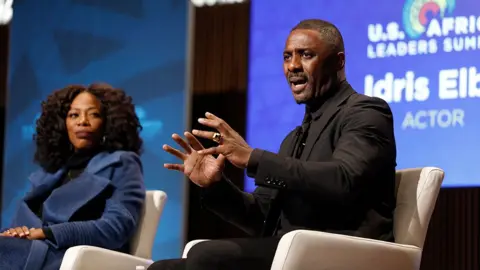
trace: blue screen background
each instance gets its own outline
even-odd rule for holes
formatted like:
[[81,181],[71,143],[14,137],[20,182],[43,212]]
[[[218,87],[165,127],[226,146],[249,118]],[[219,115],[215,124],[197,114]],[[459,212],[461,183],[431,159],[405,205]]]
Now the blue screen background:
[[88,84],[101,81],[123,89],[133,98],[144,129],[141,134],[144,140],[144,153],[142,157],[146,187],[165,191],[168,197],[154,244],[153,259],[173,258],[180,256],[183,247],[185,180],[181,174],[163,169],[163,162],[173,162],[174,158],[162,151],[162,144],[170,142],[172,133],[186,129],[187,96],[186,85],[188,1],[129,0],[115,1],[83,0],[19,0],[14,2],[14,17],[11,24],[10,55],[10,67],[5,152],[3,192],[2,228],[8,225],[18,202],[29,188],[28,175],[38,168],[32,163],[34,148],[32,137],[40,108],[40,102],[54,90],[70,84]]
[[[391,1],[374,0],[369,2],[340,0],[336,1],[320,0],[277,0],[274,5],[269,1],[252,1],[251,14],[250,59],[248,101],[247,141],[254,147],[277,152],[284,137],[302,121],[305,107],[295,103],[283,73],[283,49],[290,30],[303,19],[319,18],[332,22],[340,29],[345,42],[347,79],[357,92],[381,97],[388,100],[394,114],[398,154],[397,158],[398,168],[436,166],[445,170],[446,174],[443,187],[480,186],[480,178],[471,171],[478,163],[476,157],[480,149],[477,138],[480,131],[480,123],[477,119],[480,110],[478,104],[480,82],[480,17],[480,4],[475,0],[435,1],[435,6],[425,6],[421,0]],[[422,91],[409,96],[419,99],[406,102],[406,94],[400,94],[401,101],[391,103],[385,91],[370,92],[365,77],[372,75],[376,82],[390,72],[397,78],[405,78],[407,71],[413,71],[415,77],[427,77],[429,94],[426,100]],[[417,54],[413,48],[409,55],[381,57],[381,48],[390,42],[396,47],[400,41],[417,47]],[[385,41],[375,42],[374,36],[368,34],[369,25],[381,24],[385,33],[388,28],[390,35],[384,35]],[[459,88],[467,89],[470,93],[466,98],[448,99],[441,87],[450,89]],[[455,71],[444,72],[443,81],[439,79],[441,70],[459,69],[463,67],[470,68],[472,73],[457,82],[452,77]],[[246,176],[245,189],[250,192],[255,188],[253,180]],[[457,31],[442,33],[453,20]],[[466,20],[471,20],[466,28],[469,33],[461,32],[462,24]],[[452,39],[457,39],[457,51],[451,51]],[[380,49],[376,51],[375,57],[368,50],[369,46]],[[437,111],[432,124],[427,116],[433,114],[432,110]],[[441,29],[439,37],[435,28],[443,23],[445,29]],[[421,29],[421,17],[426,18],[425,29]],[[452,120],[461,118],[462,122]]]

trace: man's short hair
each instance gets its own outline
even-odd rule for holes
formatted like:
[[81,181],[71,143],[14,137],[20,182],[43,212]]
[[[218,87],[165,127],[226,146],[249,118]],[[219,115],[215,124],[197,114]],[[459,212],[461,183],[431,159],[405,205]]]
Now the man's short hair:
[[304,29],[313,30],[317,31],[326,42],[332,46],[335,52],[345,52],[343,38],[340,32],[337,27],[333,24],[327,21],[318,19],[306,19],[308,20],[303,20],[296,25],[291,31],[299,29]]

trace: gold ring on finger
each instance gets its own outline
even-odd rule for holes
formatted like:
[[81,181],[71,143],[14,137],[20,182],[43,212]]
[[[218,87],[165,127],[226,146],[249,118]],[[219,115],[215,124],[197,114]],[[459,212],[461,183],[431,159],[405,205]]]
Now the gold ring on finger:
[[220,143],[222,139],[222,135],[220,133],[216,132],[215,132],[212,137],[212,140],[217,143]]

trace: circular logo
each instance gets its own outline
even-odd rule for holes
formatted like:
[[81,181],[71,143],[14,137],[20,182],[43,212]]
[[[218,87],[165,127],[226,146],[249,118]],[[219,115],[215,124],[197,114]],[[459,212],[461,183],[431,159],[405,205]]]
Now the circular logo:
[[409,37],[414,39],[418,38],[425,32],[429,22],[434,18],[443,18],[446,14],[451,14],[455,7],[455,0],[407,0],[404,5],[403,12],[403,19],[404,29]]

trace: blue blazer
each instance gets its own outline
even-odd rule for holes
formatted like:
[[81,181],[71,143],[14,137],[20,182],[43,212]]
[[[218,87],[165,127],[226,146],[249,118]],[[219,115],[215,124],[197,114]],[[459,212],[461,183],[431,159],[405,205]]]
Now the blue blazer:
[[[9,259],[0,260],[0,269],[23,269],[27,270],[46,269],[59,269],[65,252],[70,247],[80,245],[90,245],[125,252],[129,251],[129,241],[136,229],[140,217],[145,195],[142,167],[139,156],[132,152],[118,151],[112,153],[102,152],[92,158],[83,173],[74,179],[54,190],[44,202],[43,207],[43,214],[41,219],[29,208],[28,203],[50,191],[61,178],[66,170],[62,169],[52,175],[41,170],[33,174],[29,178],[32,184],[32,189],[21,202],[12,223],[11,227],[26,226],[30,228],[40,228],[48,226],[54,235],[55,243],[48,240],[29,240],[5,237],[0,237],[0,257]],[[78,219],[80,212],[98,218],[81,220]]]

